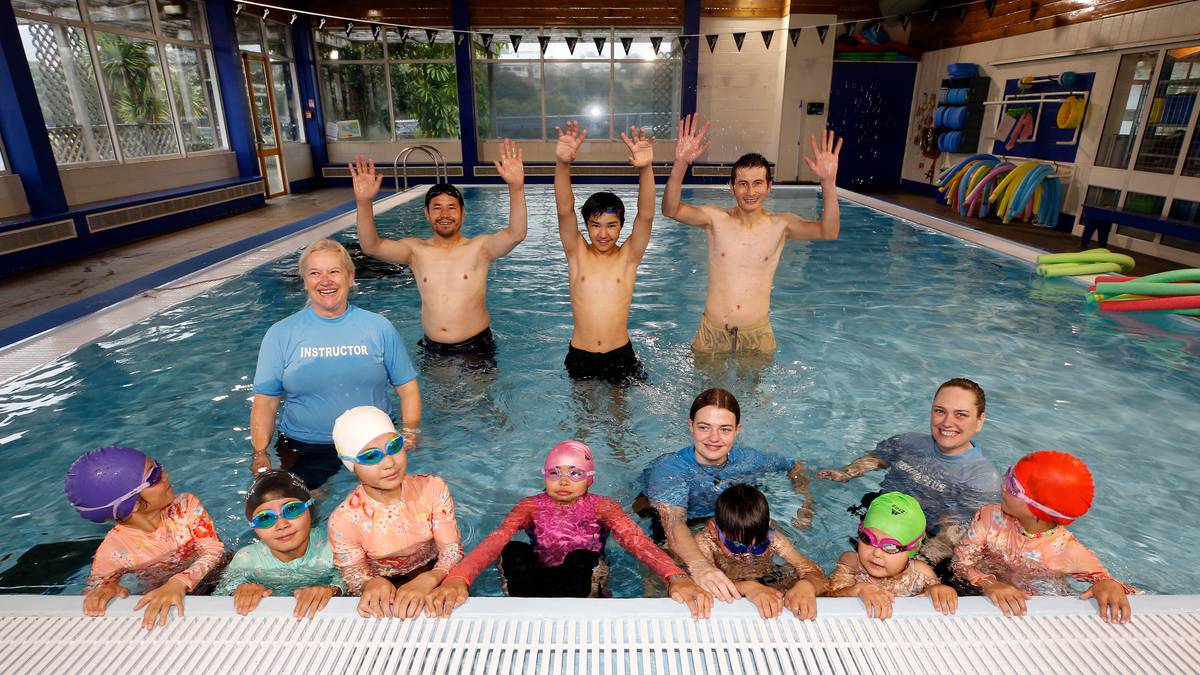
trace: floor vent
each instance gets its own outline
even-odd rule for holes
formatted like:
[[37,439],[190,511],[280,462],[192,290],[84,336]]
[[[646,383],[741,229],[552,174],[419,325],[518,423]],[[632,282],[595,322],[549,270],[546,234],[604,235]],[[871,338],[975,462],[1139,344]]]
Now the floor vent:
[[88,230],[93,233],[121,227],[149,220],[262,194],[262,182],[256,181],[193,194],[141,204],[134,206],[95,213],[87,216]]
[[7,254],[71,239],[77,236],[73,221],[68,219],[11,231],[0,234],[0,255]]

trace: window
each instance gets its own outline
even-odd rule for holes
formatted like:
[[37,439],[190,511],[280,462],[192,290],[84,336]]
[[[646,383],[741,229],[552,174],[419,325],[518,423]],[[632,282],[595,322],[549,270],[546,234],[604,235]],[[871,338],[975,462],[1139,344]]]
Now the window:
[[240,51],[268,55],[271,71],[272,97],[274,104],[281,138],[283,142],[304,142],[304,124],[297,80],[290,24],[268,20],[264,21],[252,12],[244,12],[238,15],[235,26]]
[[421,138],[459,138],[459,117],[453,31],[440,31],[431,42],[425,33],[402,33],[390,28],[376,38],[369,29],[352,30],[348,36],[344,29],[316,31],[318,69],[327,123],[338,127],[338,137],[347,140],[384,140]]
[[1184,164],[1182,174],[1188,176],[1200,176],[1200,117],[1197,117],[1197,121],[1193,128],[1191,142],[1189,152]]
[[1117,208],[1120,202],[1120,196],[1121,190],[1096,186],[1089,186],[1084,200],[1084,204],[1106,208]]
[[1123,55],[1121,59],[1114,88],[1095,164],[1102,167],[1124,168],[1128,167],[1136,141],[1141,115],[1150,86],[1150,81],[1158,56],[1158,51]]
[[[674,138],[679,115],[682,65],[681,51],[671,31],[621,31],[620,36],[612,29],[588,30],[546,30],[540,34],[551,38],[543,56],[534,30],[519,31],[478,29],[480,33],[492,33],[500,39],[485,47],[476,33],[474,55],[477,131],[479,139],[516,138],[553,140],[556,126],[562,127],[570,120],[577,120],[591,138],[615,139],[631,126],[642,128],[660,138]],[[516,33],[525,36],[516,49],[506,36]],[[650,37],[663,38],[656,46],[650,42]],[[574,50],[566,40],[575,41]]]
[[60,165],[178,155],[226,148],[226,142],[219,111],[220,105],[202,6],[195,0],[87,0],[82,7],[73,0],[16,0],[13,4],[24,49],[56,159]]
[[[1193,230],[1200,235],[1200,202],[1175,199],[1172,203],[1169,213],[1170,218],[1193,226]],[[1200,253],[1200,242],[1169,235],[1163,235],[1160,243],[1170,246]]]
[[[1167,199],[1161,196],[1135,192],[1127,192],[1125,197],[1124,210],[1156,217],[1161,216]],[[1118,227],[1116,233],[1152,242],[1156,236],[1154,232],[1134,228]]]
[[1200,84],[1200,46],[1166,50],[1164,55],[1157,86],[1148,114],[1145,136],[1142,142],[1134,170],[1173,174],[1183,148]]

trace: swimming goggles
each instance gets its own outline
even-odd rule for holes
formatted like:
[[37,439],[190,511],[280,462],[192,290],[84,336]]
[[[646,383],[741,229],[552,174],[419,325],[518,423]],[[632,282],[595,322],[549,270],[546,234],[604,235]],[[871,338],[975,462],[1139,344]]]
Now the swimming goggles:
[[565,472],[557,467],[545,468],[541,470],[542,476],[547,479],[556,481],[560,479],[564,476],[573,482],[578,482],[594,476],[594,471],[585,470],[579,467],[571,466]]
[[1034,507],[1051,517],[1068,521],[1069,522],[1075,520],[1078,516],[1070,516],[1059,512],[1041,504],[1027,495],[1014,473],[1013,467],[1010,467],[1006,472],[1003,479],[1003,487],[1006,492],[1029,505]]
[[374,465],[378,464],[387,456],[396,455],[404,449],[404,437],[398,435],[387,443],[384,448],[369,448],[360,453],[351,460],[357,463],[364,465]]
[[315,502],[311,498],[305,502],[297,501],[290,501],[282,505],[277,513],[269,510],[258,511],[249,521],[249,525],[256,529],[266,529],[274,526],[280,517],[290,520],[294,520],[303,515]]
[[907,544],[904,544],[894,538],[886,537],[877,537],[873,532],[866,528],[860,523],[858,530],[858,541],[881,550],[885,553],[892,554],[913,551],[919,549],[925,536],[924,531],[915,539]]
[[426,205],[434,198],[441,195],[449,195],[455,198],[462,204],[464,200],[462,194],[454,185],[447,183],[440,183],[432,186],[428,189],[425,197]]
[[80,511],[100,511],[112,508],[112,518],[115,520],[119,519],[118,512],[120,505],[130,498],[139,494],[140,492],[161,482],[163,477],[163,466],[158,462],[153,460],[153,465],[139,485],[128,492],[117,498],[105,505],[93,507],[76,507]]
[[715,528],[719,539],[724,547],[731,553],[737,555],[743,555],[747,554],[755,556],[763,555],[770,548],[771,538],[769,531],[767,538],[752,545],[748,546],[740,542],[730,540],[726,536],[714,523]]

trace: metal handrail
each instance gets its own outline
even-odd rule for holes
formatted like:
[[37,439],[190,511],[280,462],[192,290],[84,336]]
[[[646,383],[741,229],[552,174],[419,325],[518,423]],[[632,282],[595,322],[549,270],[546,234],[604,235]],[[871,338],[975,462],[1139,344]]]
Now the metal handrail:
[[408,189],[407,159],[412,152],[419,150],[425,153],[432,161],[435,167],[435,178],[442,182],[448,182],[448,167],[444,155],[436,147],[426,144],[404,147],[393,160],[393,175],[396,191],[400,192],[400,176],[403,175],[404,183],[404,190]]

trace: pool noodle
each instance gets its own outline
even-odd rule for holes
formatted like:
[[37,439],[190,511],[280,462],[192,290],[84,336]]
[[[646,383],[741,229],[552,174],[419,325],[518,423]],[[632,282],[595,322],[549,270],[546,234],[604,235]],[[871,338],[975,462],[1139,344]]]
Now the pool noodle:
[[1159,297],[1143,300],[1128,300],[1118,301],[1108,300],[1100,302],[1100,309],[1108,311],[1137,311],[1160,310],[1181,310],[1200,309],[1200,296],[1165,297]]

